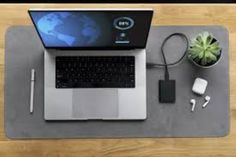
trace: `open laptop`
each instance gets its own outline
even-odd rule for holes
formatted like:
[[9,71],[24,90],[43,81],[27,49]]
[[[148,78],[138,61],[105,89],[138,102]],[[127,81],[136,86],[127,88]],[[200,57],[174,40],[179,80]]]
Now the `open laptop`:
[[112,120],[139,120],[146,118],[146,51],[145,49],[151,23],[153,11],[150,9],[78,9],[74,10],[50,9],[30,9],[29,13],[38,34],[45,48],[44,57],[44,116],[45,120],[87,120],[91,119]]

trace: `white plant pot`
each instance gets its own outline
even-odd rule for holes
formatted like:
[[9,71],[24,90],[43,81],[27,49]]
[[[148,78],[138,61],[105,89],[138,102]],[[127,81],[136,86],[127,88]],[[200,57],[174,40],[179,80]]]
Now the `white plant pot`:
[[220,54],[218,60],[214,63],[208,66],[204,66],[199,64],[192,59],[190,57],[189,59],[192,63],[198,67],[207,69],[212,67],[216,65],[217,65],[220,60],[222,56],[222,50],[220,50]]

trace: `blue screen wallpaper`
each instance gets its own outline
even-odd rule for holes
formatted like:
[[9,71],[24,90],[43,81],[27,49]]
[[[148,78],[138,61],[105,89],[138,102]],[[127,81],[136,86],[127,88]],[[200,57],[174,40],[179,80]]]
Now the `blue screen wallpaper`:
[[[43,42],[45,47],[109,47],[126,46],[139,47],[145,46],[146,40],[145,36],[147,36],[149,29],[151,20],[149,19],[140,21],[136,19],[138,15],[122,12],[115,11],[117,12],[79,11],[30,11],[30,15]],[[143,39],[135,39],[137,35]]]

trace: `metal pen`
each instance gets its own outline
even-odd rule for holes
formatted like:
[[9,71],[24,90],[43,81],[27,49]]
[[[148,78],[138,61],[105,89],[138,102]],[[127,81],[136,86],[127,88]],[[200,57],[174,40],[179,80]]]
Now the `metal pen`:
[[30,92],[30,113],[33,113],[34,101],[34,90],[35,76],[35,69],[31,69],[31,79],[30,83],[31,81]]

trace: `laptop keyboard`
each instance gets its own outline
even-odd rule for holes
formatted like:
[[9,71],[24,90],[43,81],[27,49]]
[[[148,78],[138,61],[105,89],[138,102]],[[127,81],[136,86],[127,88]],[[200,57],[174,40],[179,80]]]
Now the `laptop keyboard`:
[[134,56],[56,56],[56,88],[135,88],[135,60]]

